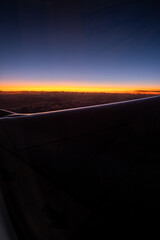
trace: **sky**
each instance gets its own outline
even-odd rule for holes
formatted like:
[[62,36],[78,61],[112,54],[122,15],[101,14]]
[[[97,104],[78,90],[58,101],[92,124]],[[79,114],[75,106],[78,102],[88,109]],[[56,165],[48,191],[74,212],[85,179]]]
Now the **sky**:
[[1,34],[0,41],[0,90],[42,90],[91,91],[128,91],[133,89],[140,90],[160,90],[160,4],[158,0],[54,0],[1,0],[0,7],[0,30]]

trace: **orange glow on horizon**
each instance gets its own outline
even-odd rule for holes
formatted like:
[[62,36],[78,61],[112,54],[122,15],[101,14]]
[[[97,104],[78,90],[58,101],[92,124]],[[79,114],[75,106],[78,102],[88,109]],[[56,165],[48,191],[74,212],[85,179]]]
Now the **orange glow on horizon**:
[[20,83],[18,82],[15,83],[7,82],[0,83],[0,91],[14,91],[16,92],[21,91],[19,92],[26,91],[39,91],[50,92],[54,91],[58,92],[62,91],[67,92],[94,92],[101,93],[99,92],[108,93],[144,93],[150,94],[148,93],[155,94],[160,94],[160,86],[152,87],[154,86],[132,86],[134,85],[127,86],[119,85],[121,86],[115,85],[99,84],[83,83],[69,82],[71,83],[62,82],[52,83],[46,82],[44,81],[43,83],[27,82]]

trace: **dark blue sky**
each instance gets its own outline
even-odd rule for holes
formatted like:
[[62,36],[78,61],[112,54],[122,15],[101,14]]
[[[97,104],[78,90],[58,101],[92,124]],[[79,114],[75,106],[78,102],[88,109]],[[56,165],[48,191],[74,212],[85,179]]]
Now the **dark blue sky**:
[[0,19],[0,29],[1,33],[0,44],[0,77],[2,82],[9,81],[35,81],[40,82],[46,80],[52,83],[60,81],[66,81],[102,84],[115,84],[145,86],[160,86],[160,8],[159,1],[149,0],[142,1],[126,0],[96,0],[60,0],[56,1],[46,0],[1,0]]

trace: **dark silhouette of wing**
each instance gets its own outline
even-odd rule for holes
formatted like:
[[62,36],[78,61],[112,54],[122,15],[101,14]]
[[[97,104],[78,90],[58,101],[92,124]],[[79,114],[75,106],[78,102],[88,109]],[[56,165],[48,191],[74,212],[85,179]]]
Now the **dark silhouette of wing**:
[[95,237],[101,240],[103,235],[109,238],[109,234],[125,233],[128,228],[135,232],[142,228],[142,222],[150,226],[160,213],[160,198],[159,194],[160,188],[160,156],[159,152],[160,120],[160,96],[123,102],[61,111],[34,114],[5,116],[0,119],[0,142],[1,158],[0,162],[1,178],[1,190],[15,231],[19,239],[27,240],[74,239],[91,239]]

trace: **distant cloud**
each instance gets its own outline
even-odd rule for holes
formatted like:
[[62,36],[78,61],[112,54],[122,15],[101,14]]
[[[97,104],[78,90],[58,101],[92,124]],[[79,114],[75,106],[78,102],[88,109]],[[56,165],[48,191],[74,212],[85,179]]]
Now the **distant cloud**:
[[160,90],[137,90],[134,92],[141,93],[160,93]]

